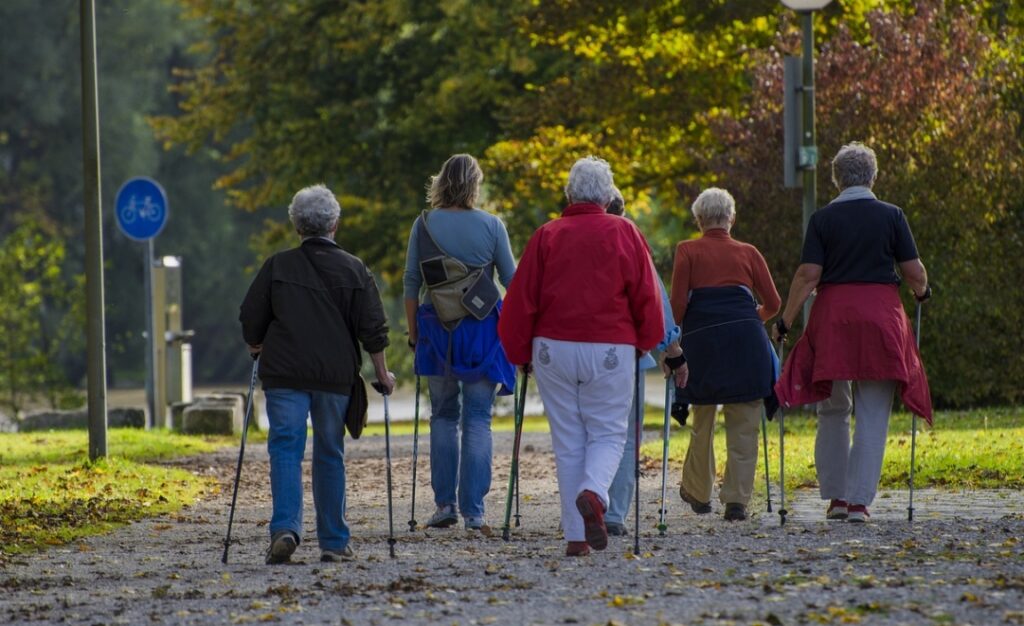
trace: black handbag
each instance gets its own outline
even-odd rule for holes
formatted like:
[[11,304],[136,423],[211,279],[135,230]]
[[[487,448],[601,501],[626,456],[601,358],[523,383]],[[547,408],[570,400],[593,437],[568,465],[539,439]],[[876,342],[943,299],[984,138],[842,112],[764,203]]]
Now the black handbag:
[[349,403],[344,419],[346,428],[353,439],[359,439],[363,430],[368,422],[368,396],[366,387],[366,383],[361,374],[357,373],[356,380],[353,385]]

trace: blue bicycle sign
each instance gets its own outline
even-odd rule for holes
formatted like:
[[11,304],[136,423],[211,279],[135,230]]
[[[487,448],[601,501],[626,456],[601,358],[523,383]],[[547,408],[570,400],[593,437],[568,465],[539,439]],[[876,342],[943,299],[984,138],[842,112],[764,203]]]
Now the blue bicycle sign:
[[129,238],[140,241],[144,241],[156,236],[165,225],[168,211],[166,195],[159,183],[147,177],[137,177],[129,180],[123,184],[115,199],[115,214],[119,228]]

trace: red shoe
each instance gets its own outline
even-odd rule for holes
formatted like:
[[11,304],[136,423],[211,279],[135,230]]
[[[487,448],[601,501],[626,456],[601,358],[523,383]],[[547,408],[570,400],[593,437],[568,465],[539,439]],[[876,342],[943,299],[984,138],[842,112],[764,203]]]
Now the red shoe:
[[583,541],[582,542],[576,541],[569,541],[566,551],[566,557],[580,557],[588,555],[590,552],[590,547],[587,542]]
[[843,520],[847,518],[848,514],[848,504],[846,501],[839,499],[832,499],[828,507],[826,514],[826,519],[831,520]]
[[852,504],[848,506],[848,513],[847,522],[852,523],[867,523],[870,517],[866,505],[860,505]]
[[576,499],[576,505],[584,521],[586,542],[597,551],[604,550],[608,543],[608,535],[606,526],[604,522],[604,506],[600,498],[593,491],[583,490]]

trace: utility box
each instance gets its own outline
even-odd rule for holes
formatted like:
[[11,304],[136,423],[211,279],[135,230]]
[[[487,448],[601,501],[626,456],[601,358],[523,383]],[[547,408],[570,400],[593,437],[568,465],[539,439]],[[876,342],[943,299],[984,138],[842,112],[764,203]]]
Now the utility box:
[[173,404],[192,401],[192,382],[191,341],[195,331],[184,329],[182,320],[183,302],[181,256],[164,256],[154,260],[152,268],[152,326],[153,330],[151,350],[154,356],[154,402],[156,413],[152,420],[155,426],[170,427],[168,407]]

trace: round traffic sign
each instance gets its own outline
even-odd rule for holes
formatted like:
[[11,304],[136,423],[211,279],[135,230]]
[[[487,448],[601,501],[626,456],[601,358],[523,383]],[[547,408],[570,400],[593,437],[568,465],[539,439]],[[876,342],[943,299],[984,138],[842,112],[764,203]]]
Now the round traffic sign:
[[159,183],[147,177],[135,177],[125,182],[117,193],[115,201],[115,214],[119,228],[129,238],[140,241],[151,239],[160,233],[166,223],[168,212],[168,205],[166,195]]

